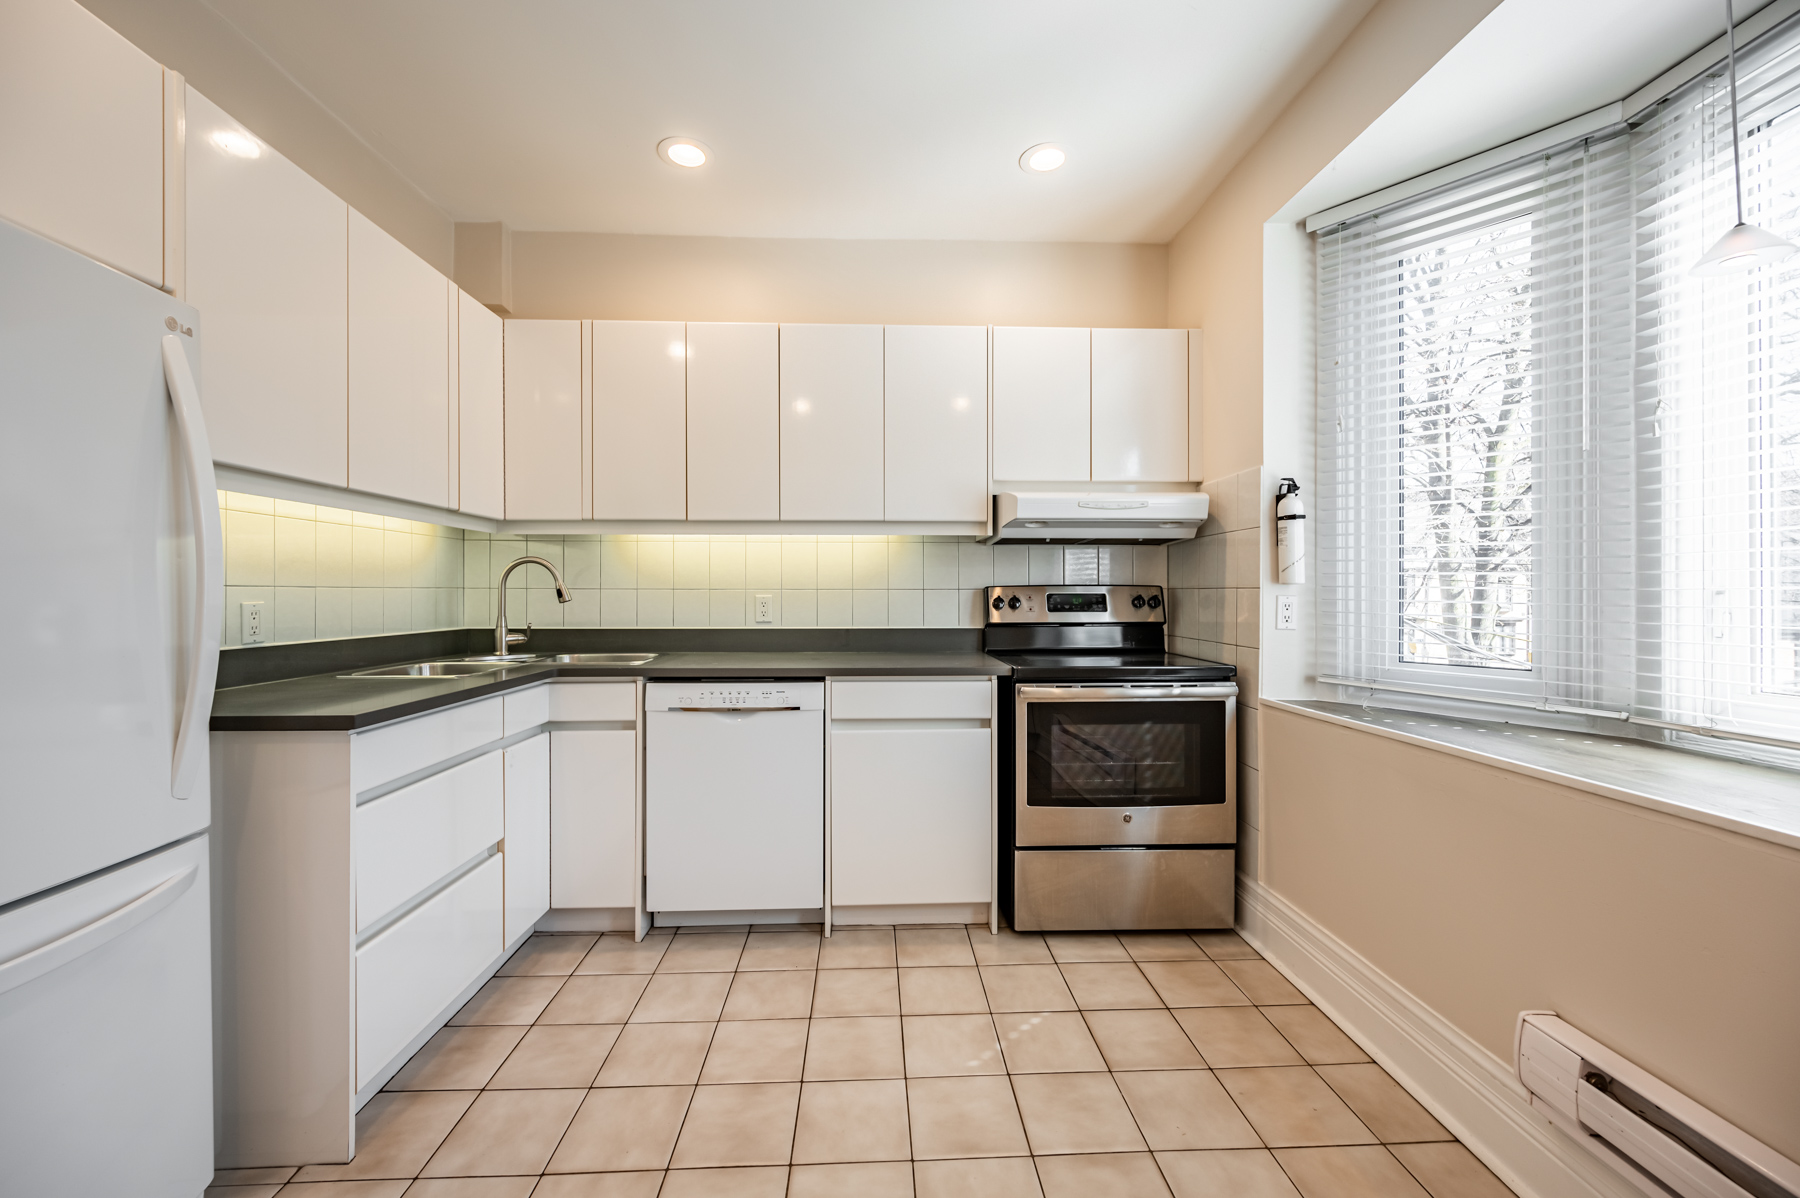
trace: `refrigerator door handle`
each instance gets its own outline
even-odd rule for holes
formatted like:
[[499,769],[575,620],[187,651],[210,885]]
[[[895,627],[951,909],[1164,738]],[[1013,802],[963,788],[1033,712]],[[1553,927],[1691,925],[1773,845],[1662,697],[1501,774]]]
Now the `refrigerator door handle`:
[[0,963],[0,993],[4,993],[44,975],[102,946],[147,920],[173,903],[191,887],[198,873],[198,867],[190,865],[180,873],[167,879],[137,898],[64,936]]
[[171,333],[162,338],[162,356],[165,379],[176,419],[190,490],[190,515],[197,539],[194,618],[190,636],[187,689],[178,724],[172,770],[171,792],[177,800],[192,796],[208,748],[210,715],[218,665],[223,599],[222,537],[215,474],[196,384],[180,337]]

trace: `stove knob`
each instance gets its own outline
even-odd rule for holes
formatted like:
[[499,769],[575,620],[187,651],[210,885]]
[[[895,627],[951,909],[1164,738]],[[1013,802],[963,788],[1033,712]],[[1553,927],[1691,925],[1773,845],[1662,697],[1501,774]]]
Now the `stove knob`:
[[1002,597],[996,596],[992,601],[991,605],[994,610],[998,611],[1003,609],[1006,605],[1006,601]]
[[1145,596],[1139,595],[1134,595],[1131,601],[1133,608],[1140,609],[1144,608],[1146,604]]
[[1152,610],[1158,609],[1163,605],[1163,601],[1160,595],[1151,595],[1148,600],[1148,607]]
[[1016,610],[1022,606],[1022,602],[1021,598],[1015,595],[1008,602],[1008,607],[1014,610]]

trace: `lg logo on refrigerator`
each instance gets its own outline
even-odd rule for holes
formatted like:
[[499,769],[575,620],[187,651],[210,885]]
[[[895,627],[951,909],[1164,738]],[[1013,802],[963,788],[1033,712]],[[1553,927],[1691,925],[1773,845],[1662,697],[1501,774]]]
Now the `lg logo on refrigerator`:
[[178,320],[172,316],[165,317],[165,327],[172,332],[180,332],[183,336],[193,337],[193,331],[191,327],[182,326]]

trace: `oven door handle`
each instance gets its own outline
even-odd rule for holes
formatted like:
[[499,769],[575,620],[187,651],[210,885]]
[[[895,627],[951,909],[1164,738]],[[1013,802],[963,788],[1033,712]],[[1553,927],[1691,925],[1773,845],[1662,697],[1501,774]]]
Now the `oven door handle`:
[[1235,683],[1205,683],[1186,685],[1106,686],[1073,685],[1067,686],[1020,685],[1015,689],[1019,700],[1025,702],[1065,701],[1182,699],[1211,700],[1234,698],[1240,693]]

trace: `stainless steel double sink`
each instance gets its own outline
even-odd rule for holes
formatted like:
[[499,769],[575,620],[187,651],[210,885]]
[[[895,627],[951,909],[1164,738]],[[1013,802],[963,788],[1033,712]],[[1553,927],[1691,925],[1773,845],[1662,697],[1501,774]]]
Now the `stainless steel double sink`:
[[474,655],[457,658],[371,668],[339,676],[350,678],[410,678],[421,679],[463,677],[499,671],[516,665],[543,664],[597,665],[629,667],[647,664],[656,658],[658,653],[569,653],[545,655]]

